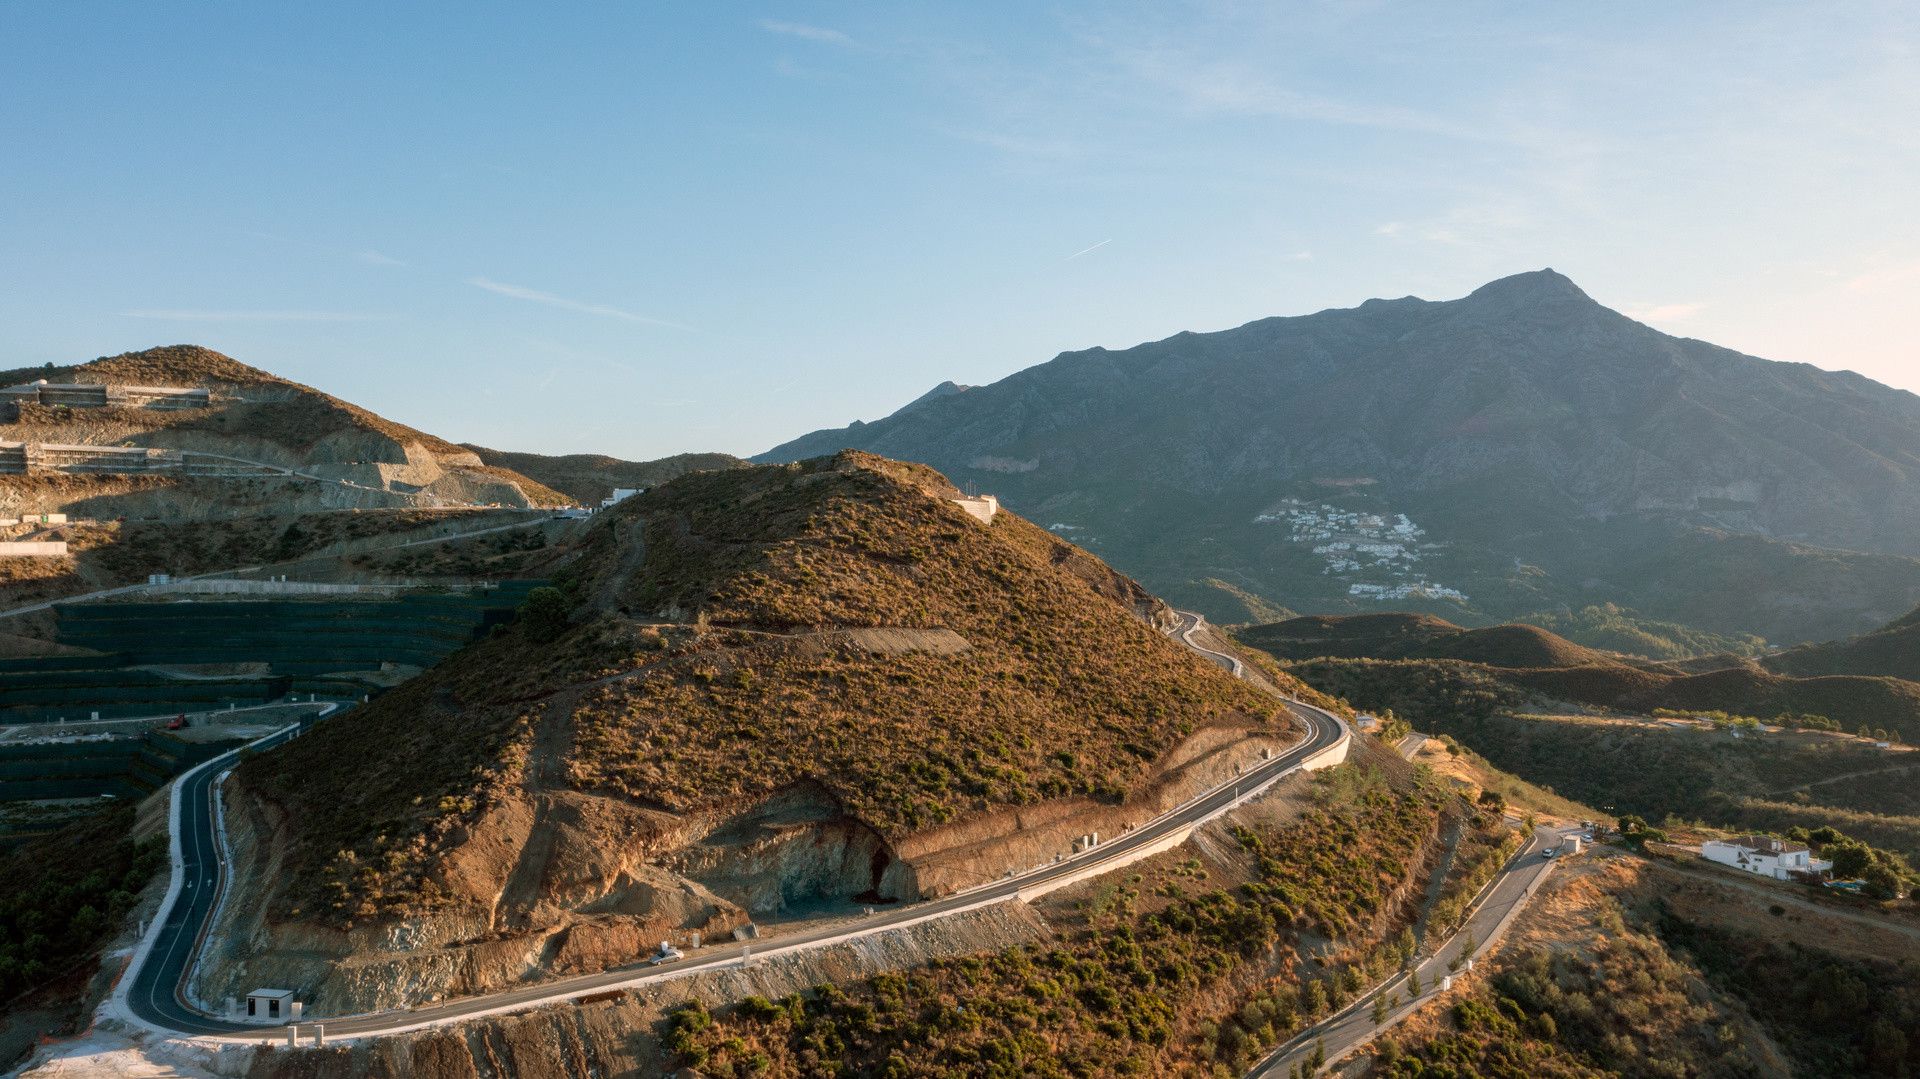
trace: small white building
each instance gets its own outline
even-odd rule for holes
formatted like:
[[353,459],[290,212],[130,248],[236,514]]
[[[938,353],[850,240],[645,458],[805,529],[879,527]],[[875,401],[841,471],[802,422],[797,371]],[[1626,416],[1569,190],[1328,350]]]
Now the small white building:
[[261,988],[246,994],[246,1019],[251,1022],[272,1022],[298,1019],[301,1007],[294,999],[293,990]]
[[983,523],[990,524],[999,509],[999,504],[995,495],[987,494],[974,497],[955,498],[950,500],[971,516]]
[[1748,835],[1725,840],[1709,840],[1702,845],[1702,856],[1708,860],[1778,880],[1790,879],[1795,873],[1819,873],[1831,868],[1832,862],[1813,858],[1807,845],[1759,835]]
[[602,500],[600,504],[602,509],[609,508],[622,501],[643,492],[645,489],[614,488],[609,497]]

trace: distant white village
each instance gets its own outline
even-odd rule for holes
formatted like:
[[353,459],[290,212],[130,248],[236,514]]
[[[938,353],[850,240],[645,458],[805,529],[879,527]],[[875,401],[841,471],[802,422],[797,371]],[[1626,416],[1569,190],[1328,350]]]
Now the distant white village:
[[1443,548],[1442,544],[1425,541],[1426,532],[1403,514],[1386,515],[1342,510],[1330,505],[1289,498],[1254,518],[1256,523],[1286,524],[1291,542],[1306,545],[1325,562],[1323,574],[1343,578],[1370,578],[1348,582],[1349,597],[1379,601],[1401,600],[1410,598],[1467,600],[1465,593],[1429,580],[1418,568],[1423,555]]

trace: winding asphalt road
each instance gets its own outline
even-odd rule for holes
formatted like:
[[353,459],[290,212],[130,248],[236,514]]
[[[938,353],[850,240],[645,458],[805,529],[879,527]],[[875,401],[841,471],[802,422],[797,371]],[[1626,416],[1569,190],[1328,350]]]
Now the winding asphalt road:
[[129,972],[126,1003],[135,1015],[152,1024],[183,1033],[197,1034],[222,1033],[233,1025],[208,1021],[181,1001],[179,990],[201,942],[202,934],[218,902],[223,874],[221,850],[214,819],[213,785],[242,755],[269,749],[297,736],[320,718],[340,708],[330,705],[267,736],[191,769],[179,779],[179,862],[173,869],[181,884],[170,906],[152,931],[153,947],[143,955],[136,953],[136,969]]
[[1207,625],[1204,616],[1194,612],[1174,611],[1180,621],[1175,634],[1179,640],[1193,650],[1224,667],[1236,677],[1245,677],[1245,664],[1238,657],[1212,649],[1195,641],[1193,636]]
[[[303,1022],[323,1021],[328,1039],[378,1036],[566,1001],[577,996],[737,965],[766,956],[848,940],[1039,894],[1180,843],[1194,826],[1222,814],[1349,737],[1341,719],[1318,708],[1288,700],[1287,706],[1308,730],[1302,741],[1229,782],[1087,852],[942,898],[887,908],[852,923],[841,922],[755,944],[727,943],[660,966],[636,965],[398,1011],[331,1017],[306,1015]],[[137,1018],[156,1028],[187,1035],[248,1036],[242,1040],[284,1039],[284,1028],[239,1023],[202,1013],[183,1000],[181,985],[216,903],[209,881],[218,879],[218,843],[211,810],[212,781],[220,769],[206,768],[183,779],[182,848],[187,885],[166,915],[150,955],[136,954],[128,1005]]]
[[1540,828],[1478,896],[1465,926],[1417,965],[1422,992],[1420,999],[1392,1006],[1383,1023],[1376,1025],[1372,1019],[1372,1001],[1382,994],[1405,1001],[1408,980],[1404,971],[1367,993],[1341,1011],[1312,1026],[1274,1050],[1248,1073],[1248,1079],[1281,1079],[1296,1066],[1309,1067],[1316,1045],[1323,1047],[1326,1061],[1335,1062],[1408,1016],[1437,992],[1457,959],[1464,967],[1469,942],[1475,955],[1494,944],[1557,861],[1545,857],[1546,849],[1563,846],[1568,836],[1579,833],[1577,827],[1554,830]]

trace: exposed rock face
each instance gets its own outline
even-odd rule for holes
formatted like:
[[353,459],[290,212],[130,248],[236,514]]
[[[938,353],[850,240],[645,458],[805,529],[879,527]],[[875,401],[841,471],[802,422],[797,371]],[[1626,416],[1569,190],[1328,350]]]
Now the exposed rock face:
[[[1074,527],[1070,535],[1174,599],[1213,603],[1222,618],[1245,618],[1216,591],[1189,587],[1197,565],[1296,610],[1354,610],[1346,579],[1286,540],[1285,528],[1253,519],[1284,496],[1412,517],[1440,547],[1422,551],[1421,572],[1467,593],[1468,614],[1510,617],[1549,606],[1612,599],[1657,616],[1787,639],[1842,635],[1892,618],[1920,599],[1920,398],[1852,374],[1764,360],[1660,333],[1597,304],[1565,277],[1548,270],[1498,280],[1457,301],[1382,300],[1297,318],[1270,318],[1218,333],[1187,333],[1117,352],[1099,348],[1066,354],[987,386],[928,396],[880,421],[806,435],[760,457],[786,461],[850,447],[923,462],[996,493],[1017,513]],[[1800,551],[1777,540],[1899,557],[1878,558]],[[1753,536],[1751,544],[1718,543],[1700,528]],[[1722,596],[1733,580],[1747,581],[1748,596]],[[1830,592],[1836,574],[1864,585]]]
[[917,898],[892,849],[873,829],[846,815],[826,792],[809,783],[792,787],[724,822],[693,845],[677,851],[668,862],[678,872],[733,898],[754,915],[773,915],[816,900],[856,897],[891,900]]
[[200,1000],[216,1003],[263,984],[297,986],[316,1015],[379,1009],[633,963],[650,953],[662,939],[715,941],[750,922],[854,903],[884,904],[950,893],[1047,860],[1087,833],[1115,836],[1258,763],[1260,752],[1284,749],[1286,740],[1209,727],[1186,740],[1159,765],[1154,782],[1121,806],[1077,798],[1040,804],[926,831],[897,846],[843,810],[820,788],[802,783],[735,811],[680,817],[566,790],[502,802],[454,839],[441,882],[474,903],[406,919],[371,919],[341,931],[304,918],[265,918],[260,897],[272,895],[281,872],[285,823],[272,807],[237,790],[227,802],[238,899],[225,907],[193,987]]

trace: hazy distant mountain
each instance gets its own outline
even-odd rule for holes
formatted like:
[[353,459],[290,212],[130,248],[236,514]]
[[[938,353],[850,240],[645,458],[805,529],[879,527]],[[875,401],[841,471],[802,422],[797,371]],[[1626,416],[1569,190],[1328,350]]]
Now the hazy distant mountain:
[[1920,397],[1855,375],[1765,360],[1656,331],[1597,304],[1562,274],[1547,269],[1497,280],[1454,302],[1395,299],[1111,350],[1074,351],[985,387],[939,389],[881,421],[810,434],[760,456],[785,461],[852,447],[928,463],[1084,543],[1164,592],[1227,618],[1245,618],[1244,607],[1208,577],[1298,610],[1434,609],[1468,621],[1612,600],[1660,618],[1788,640],[1841,636],[1882,624],[1920,601]]

